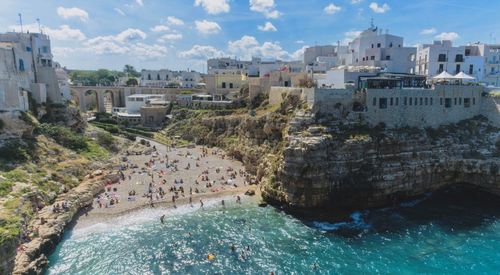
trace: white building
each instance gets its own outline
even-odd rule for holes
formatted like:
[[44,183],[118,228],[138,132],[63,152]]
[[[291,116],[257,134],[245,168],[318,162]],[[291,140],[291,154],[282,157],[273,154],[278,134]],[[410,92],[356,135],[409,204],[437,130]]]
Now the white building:
[[142,70],[141,73],[140,86],[147,87],[157,87],[184,88],[195,88],[202,79],[200,73],[193,71],[172,71],[165,69],[159,70]]
[[252,63],[248,61],[241,61],[236,59],[228,58],[214,58],[212,59],[208,59],[207,62],[207,73],[210,74],[215,74],[216,71],[229,70],[237,70],[241,71],[246,75],[248,68],[248,66]]
[[485,63],[484,73],[484,77],[481,81],[490,86],[500,87],[500,43],[495,45],[483,45],[484,49]]
[[348,45],[347,51],[343,51],[339,52],[339,64],[345,65],[379,67],[386,72],[401,73],[414,73],[416,48],[412,47],[404,47],[404,41],[403,37],[392,35],[386,31],[384,34],[382,30],[372,26],[363,32],[351,42]]
[[3,63],[0,69],[0,99],[4,99],[4,107],[0,108],[9,110],[18,109],[25,109],[24,100],[12,100],[19,97],[19,92],[31,92],[33,98],[40,104],[49,101],[53,103],[59,103],[63,102],[63,97],[60,92],[51,54],[50,40],[48,36],[40,33],[23,33],[9,32],[0,34],[0,40],[2,55],[1,62]]
[[454,47],[451,41],[446,40],[444,41],[434,41],[433,44],[425,44],[418,47],[417,51],[415,73],[432,77],[437,75],[444,71],[446,71],[451,74],[455,74],[462,72],[475,77],[477,81],[482,81],[485,73],[485,68],[484,64],[485,60],[484,54],[485,46],[480,44],[475,44],[467,46],[462,46]]

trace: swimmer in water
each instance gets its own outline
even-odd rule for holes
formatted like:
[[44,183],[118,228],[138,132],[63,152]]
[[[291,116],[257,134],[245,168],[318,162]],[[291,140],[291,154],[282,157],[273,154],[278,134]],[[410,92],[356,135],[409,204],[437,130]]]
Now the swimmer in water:
[[162,215],[160,218],[161,223],[164,224],[164,221],[165,215]]
[[233,243],[230,247],[230,248],[232,252],[236,252],[236,248],[234,244]]

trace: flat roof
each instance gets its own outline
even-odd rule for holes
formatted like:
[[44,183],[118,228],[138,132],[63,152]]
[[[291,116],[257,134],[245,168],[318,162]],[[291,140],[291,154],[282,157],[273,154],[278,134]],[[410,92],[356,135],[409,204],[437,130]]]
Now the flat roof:
[[141,115],[139,114],[132,114],[119,112],[115,114],[117,114],[117,116],[122,117],[141,117]]
[[136,94],[128,96],[128,97],[141,98],[150,97],[152,96],[161,97],[164,95],[156,94]]

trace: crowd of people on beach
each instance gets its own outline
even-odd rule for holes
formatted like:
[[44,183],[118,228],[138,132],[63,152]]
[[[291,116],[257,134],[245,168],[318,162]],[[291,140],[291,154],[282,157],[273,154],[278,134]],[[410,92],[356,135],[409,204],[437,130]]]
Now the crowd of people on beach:
[[[209,156],[216,156],[223,160],[227,158],[232,159],[218,149],[210,149],[203,147],[200,153],[194,150],[179,149],[175,146],[167,146],[164,154],[153,145],[150,152],[127,152],[122,158],[123,163],[119,166],[119,181],[114,183],[110,182],[106,184],[105,192],[99,195],[95,200],[95,205],[99,208],[111,208],[122,202],[118,190],[124,182],[135,182],[135,187],[127,191],[126,202],[136,202],[154,207],[156,203],[171,202],[176,209],[178,200],[188,200],[190,206],[193,206],[193,196],[212,193],[216,193],[239,187],[238,182],[243,182],[244,186],[257,183],[254,179],[242,169],[236,170],[230,166],[211,166]],[[198,173],[192,169],[202,169],[192,183],[185,180],[191,181],[192,177],[183,178],[182,175]],[[139,155],[143,159],[148,155],[147,161],[139,165],[136,159]],[[182,167],[180,171],[179,163],[186,163]],[[137,192],[136,189],[143,189],[143,192]],[[199,204],[203,205],[201,199]]]

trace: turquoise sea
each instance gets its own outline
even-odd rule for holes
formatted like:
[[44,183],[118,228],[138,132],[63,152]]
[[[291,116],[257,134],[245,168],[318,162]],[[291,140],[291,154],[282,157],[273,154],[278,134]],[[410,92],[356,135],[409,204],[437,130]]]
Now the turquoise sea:
[[[49,257],[50,265],[46,274],[270,274],[349,274],[500,274],[500,198],[471,190],[455,189],[429,194],[423,199],[406,202],[396,207],[352,213],[348,220],[339,222],[300,219],[273,207],[260,208],[253,202],[246,202],[242,205],[227,202],[233,198],[226,198],[225,210],[218,202],[206,203],[205,211],[187,206],[176,209],[147,209],[89,227],[69,230],[55,252]],[[159,217],[163,214],[168,214],[164,224],[160,224]],[[216,256],[213,261],[206,260],[210,252]],[[236,252],[229,249],[234,244]]]

